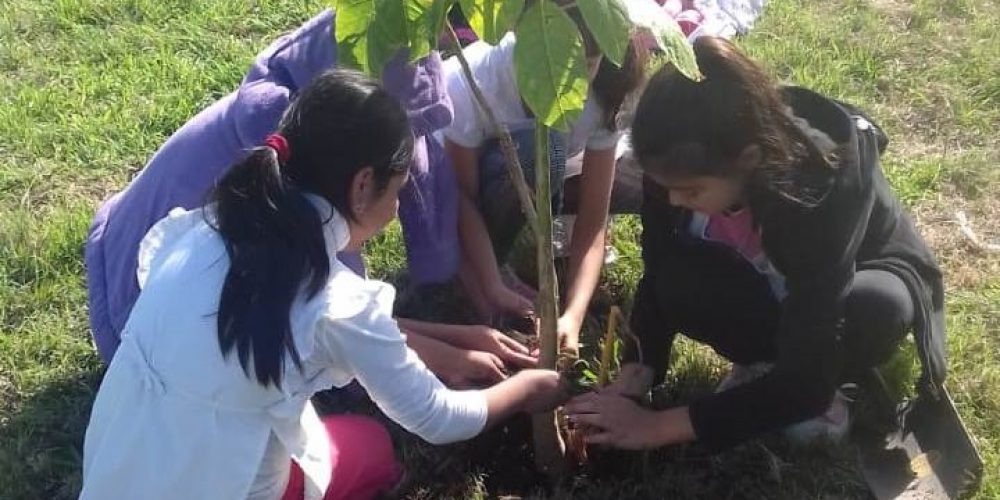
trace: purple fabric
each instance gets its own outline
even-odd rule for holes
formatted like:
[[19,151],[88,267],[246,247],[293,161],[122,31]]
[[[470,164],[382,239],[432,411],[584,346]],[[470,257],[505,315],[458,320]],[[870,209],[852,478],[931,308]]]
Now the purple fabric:
[[[280,37],[258,56],[238,89],[200,112],[169,138],[135,179],[123,190],[105,201],[99,208],[90,229],[85,249],[91,329],[101,357],[108,363],[119,343],[119,336],[139,292],[135,275],[138,246],[150,227],[175,207],[194,208],[203,204],[211,187],[247,150],[261,144],[265,136],[274,130],[291,98],[316,75],[335,65],[336,57],[333,34],[334,12],[326,10],[289,35]],[[430,167],[425,163],[435,156],[426,152],[423,136],[451,121],[451,102],[444,93],[439,56],[434,55],[414,67],[405,68],[406,57],[398,57],[385,69],[385,85],[407,108],[419,146],[424,151],[413,166],[414,180],[400,197],[401,215],[413,270],[432,267],[435,272],[417,271],[416,276],[448,277],[457,269],[458,247],[454,204],[457,188],[452,177],[436,178],[436,172],[451,171],[446,164]],[[355,271],[364,272],[360,255],[340,255]],[[453,262],[454,270],[445,267]]]

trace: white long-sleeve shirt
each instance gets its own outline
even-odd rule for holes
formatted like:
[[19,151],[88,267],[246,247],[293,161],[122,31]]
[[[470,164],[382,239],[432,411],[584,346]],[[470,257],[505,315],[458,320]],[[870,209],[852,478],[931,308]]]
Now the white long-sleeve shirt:
[[218,345],[216,325],[220,291],[230,264],[221,237],[204,219],[212,216],[211,208],[186,211],[177,209],[151,229],[140,247],[138,278],[142,290],[122,334],[122,345],[107,371],[94,405],[84,444],[83,499],[136,498],[152,499],[197,498],[230,499],[281,498],[292,457],[306,474],[307,498],[320,498],[331,480],[329,440],[308,398],[316,392],[358,380],[381,409],[408,430],[435,444],[471,438],[483,429],[487,416],[486,400],[480,391],[449,391],[405,345],[405,340],[391,314],[395,291],[390,285],[357,276],[334,257],[348,243],[348,224],[322,198],[310,196],[326,223],[323,228],[331,267],[328,283],[313,299],[295,301],[290,315],[293,338],[302,362],[301,373],[290,360],[286,364],[281,389],[262,386],[245,374],[235,355],[223,358]]

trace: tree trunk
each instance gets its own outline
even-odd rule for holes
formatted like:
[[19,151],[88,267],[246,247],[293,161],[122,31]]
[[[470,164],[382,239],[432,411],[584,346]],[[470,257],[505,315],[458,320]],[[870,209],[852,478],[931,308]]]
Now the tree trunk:
[[[552,214],[548,136],[548,129],[539,119],[535,125],[535,191],[537,219],[536,229],[537,263],[539,290],[536,309],[540,324],[540,348],[539,367],[547,369],[556,369],[558,360],[557,319],[559,315],[558,300],[558,286],[554,265],[552,238]],[[551,476],[562,476],[566,470],[565,448],[556,414],[551,412],[533,416],[533,431],[536,468]]]
[[[536,237],[539,292],[536,305],[536,313],[540,322],[540,368],[555,369],[558,359],[557,321],[558,315],[558,294],[552,247],[552,223],[549,157],[548,150],[548,128],[540,122],[536,123],[536,193],[534,197],[536,206],[532,204],[532,196],[524,177],[512,139],[506,126],[498,121],[477,84],[453,30],[449,24],[448,34],[462,68],[466,82],[472,90],[477,104],[492,128],[497,131],[508,171],[517,192],[526,221]],[[536,468],[553,478],[561,476],[566,473],[565,447],[555,411],[532,416],[532,423]]]

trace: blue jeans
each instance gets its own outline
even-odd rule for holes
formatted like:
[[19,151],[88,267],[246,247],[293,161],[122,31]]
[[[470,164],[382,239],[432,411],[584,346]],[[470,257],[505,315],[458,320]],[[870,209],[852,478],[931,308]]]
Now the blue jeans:
[[[516,191],[508,174],[499,139],[491,139],[481,146],[479,160],[479,206],[492,240],[496,257],[503,261],[524,225],[525,220]],[[549,151],[551,198],[553,215],[561,214],[564,175],[566,166],[565,141],[565,134],[555,131],[549,131]],[[529,128],[511,132],[512,137],[526,182],[533,190],[535,182],[535,129]]]

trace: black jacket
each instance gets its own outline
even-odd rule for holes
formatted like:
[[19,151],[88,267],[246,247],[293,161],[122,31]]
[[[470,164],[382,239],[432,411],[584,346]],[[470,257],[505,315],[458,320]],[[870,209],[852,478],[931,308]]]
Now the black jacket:
[[[907,285],[915,306],[915,334],[919,354],[924,366],[919,389],[934,393],[946,376],[945,360],[942,276],[934,258],[893,193],[881,170],[879,156],[888,141],[881,129],[854,107],[801,88],[783,88],[783,97],[794,113],[828,135],[837,144],[835,166],[803,164],[780,179],[772,178],[752,183],[749,202],[767,257],[785,277],[788,294],[781,305],[775,368],[767,375],[749,384],[693,402],[689,410],[700,442],[718,450],[756,435],[818,414],[830,402],[843,368],[843,335],[845,302],[857,270],[880,269],[892,272]],[[646,270],[636,295],[631,324],[639,338],[654,338],[655,334],[644,334],[663,327],[651,295],[660,259],[685,259],[688,252],[678,250],[691,237],[687,231],[691,212],[671,205],[665,195],[647,178],[644,189],[642,252]],[[686,289],[685,282],[670,282],[680,290]],[[643,344],[642,351],[652,351],[658,347]]]

